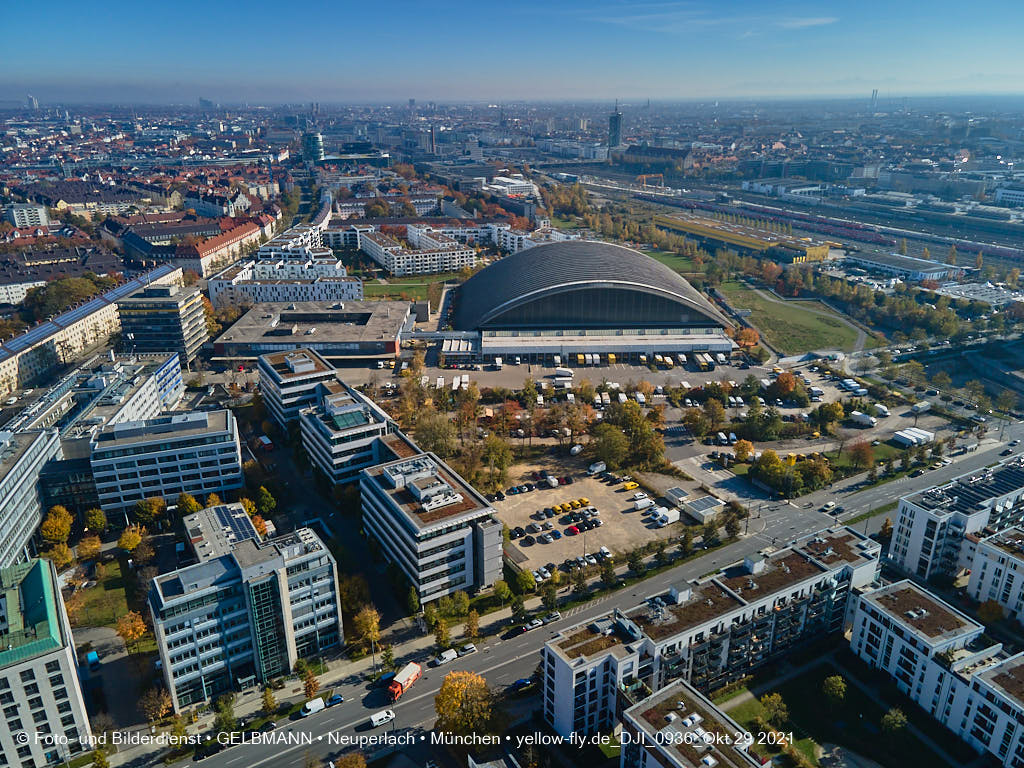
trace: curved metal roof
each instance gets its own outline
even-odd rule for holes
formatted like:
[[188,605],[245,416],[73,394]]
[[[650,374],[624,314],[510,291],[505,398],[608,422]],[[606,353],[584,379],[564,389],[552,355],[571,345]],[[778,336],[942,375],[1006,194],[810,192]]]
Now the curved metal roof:
[[677,273],[662,263],[638,251],[620,245],[594,241],[565,241],[533,247],[497,261],[475,275],[460,287],[454,326],[462,330],[475,330],[490,319],[515,306],[553,292],[590,287],[617,287],[661,295],[675,300],[725,326],[731,324],[710,302]]

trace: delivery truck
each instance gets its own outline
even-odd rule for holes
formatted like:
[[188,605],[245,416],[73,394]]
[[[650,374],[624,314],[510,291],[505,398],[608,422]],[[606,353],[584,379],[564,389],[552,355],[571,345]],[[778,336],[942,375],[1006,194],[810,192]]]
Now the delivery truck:
[[391,682],[388,687],[388,691],[391,696],[392,701],[396,701],[422,676],[422,668],[418,663],[410,662],[399,671]]
[[658,527],[664,527],[668,525],[679,521],[680,517],[680,511],[676,508],[668,508],[658,517],[657,521]]

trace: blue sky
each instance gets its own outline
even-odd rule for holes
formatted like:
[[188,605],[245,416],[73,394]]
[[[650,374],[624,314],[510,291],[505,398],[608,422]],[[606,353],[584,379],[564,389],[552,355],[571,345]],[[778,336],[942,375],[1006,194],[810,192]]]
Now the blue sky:
[[4,4],[4,40],[0,48],[0,99],[22,99],[29,91],[44,101],[194,102],[199,94],[226,102],[349,101],[569,99],[580,100],[640,99],[671,100],[716,98],[865,95],[877,87],[882,95],[1013,93],[1024,91],[1024,56],[1019,54],[1024,5],[1020,0],[983,0],[971,4],[946,0],[821,0],[812,3],[783,0],[657,0],[634,2],[607,0],[479,0],[294,2],[187,0],[160,2],[109,0],[95,7],[68,0],[55,0],[42,6],[25,2]]

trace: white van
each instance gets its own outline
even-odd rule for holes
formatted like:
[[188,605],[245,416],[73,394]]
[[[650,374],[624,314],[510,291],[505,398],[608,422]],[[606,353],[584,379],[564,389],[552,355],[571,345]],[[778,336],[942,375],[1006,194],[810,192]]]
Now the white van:
[[325,703],[322,697],[318,697],[307,701],[300,711],[300,716],[305,717],[321,711],[325,709]]
[[449,649],[444,651],[434,659],[434,666],[441,666],[455,660],[457,657],[457,653],[454,649]]
[[395,719],[395,715],[393,711],[389,709],[372,714],[370,720],[371,727],[376,728]]
[[637,499],[634,503],[634,510],[638,511],[650,507],[655,503],[649,498],[645,498],[641,499]]

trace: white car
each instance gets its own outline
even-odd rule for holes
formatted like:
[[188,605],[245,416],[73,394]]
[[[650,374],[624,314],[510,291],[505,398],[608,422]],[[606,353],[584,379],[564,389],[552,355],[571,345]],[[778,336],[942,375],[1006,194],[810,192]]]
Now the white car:
[[388,709],[372,714],[370,718],[370,724],[372,728],[378,727],[395,719],[395,714],[392,710]]

